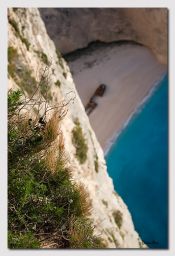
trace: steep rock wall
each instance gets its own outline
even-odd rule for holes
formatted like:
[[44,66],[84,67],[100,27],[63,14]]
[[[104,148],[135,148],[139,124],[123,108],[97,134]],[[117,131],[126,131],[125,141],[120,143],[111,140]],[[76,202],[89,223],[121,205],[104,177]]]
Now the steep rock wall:
[[[37,73],[40,67],[43,66],[43,62],[37,52],[44,53],[52,62],[52,74],[49,79],[50,83],[50,104],[66,99],[71,91],[76,96],[74,101],[68,105],[68,113],[62,123],[62,130],[64,138],[65,148],[71,167],[74,180],[78,183],[81,182],[87,190],[92,201],[92,212],[91,217],[95,227],[95,233],[103,237],[108,247],[113,248],[134,248],[145,247],[139,236],[135,230],[129,211],[119,195],[114,190],[113,184],[111,179],[108,175],[106,165],[104,158],[103,152],[90,125],[90,123],[75,87],[69,68],[64,60],[57,56],[55,46],[48,36],[43,22],[37,9],[20,9],[14,10],[10,9],[8,14],[10,22],[8,29],[8,42],[10,46],[16,49],[20,57],[21,62],[16,63],[20,72],[20,66],[24,65],[30,70],[32,75],[37,79]],[[75,156],[75,148],[72,142],[72,130],[75,126],[74,122],[77,117],[83,130],[84,136],[88,146],[87,160],[84,164],[80,164],[78,160]],[[120,227],[117,225],[113,213],[116,211],[120,211],[122,215],[122,221]],[[9,88],[16,88],[20,84],[16,84],[13,78],[9,74]],[[98,159],[98,171],[96,171],[94,162],[96,155]],[[55,84],[59,79],[60,87]]]
[[91,42],[95,41],[110,42],[124,40],[134,41],[142,44],[151,49],[161,63],[167,64],[167,44],[168,22],[167,18],[168,12],[166,8],[106,8],[108,9],[100,8],[67,8],[63,9],[59,8],[42,8],[40,11],[49,35],[63,54],[68,53],[80,48],[86,47]]

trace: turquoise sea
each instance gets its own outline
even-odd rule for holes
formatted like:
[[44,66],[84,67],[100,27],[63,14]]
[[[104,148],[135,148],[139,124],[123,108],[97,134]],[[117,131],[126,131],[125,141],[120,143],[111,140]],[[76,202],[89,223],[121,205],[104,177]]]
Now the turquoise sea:
[[168,78],[166,75],[138,113],[134,115],[134,116],[126,127],[120,134],[116,141],[111,148],[106,157],[109,175],[112,177],[116,191],[122,198],[128,207],[133,219],[135,228],[145,243],[151,248],[155,248],[164,249],[168,248]]

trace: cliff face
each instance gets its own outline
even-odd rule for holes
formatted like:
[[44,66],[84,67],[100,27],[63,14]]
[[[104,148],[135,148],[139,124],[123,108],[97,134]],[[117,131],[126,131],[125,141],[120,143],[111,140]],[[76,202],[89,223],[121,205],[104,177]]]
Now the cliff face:
[[[70,92],[75,96],[74,102],[70,102],[68,106],[68,112],[62,123],[61,127],[63,134],[66,153],[69,159],[69,163],[73,170],[73,177],[76,183],[82,183],[87,190],[92,201],[92,212],[91,217],[95,227],[95,234],[99,235],[103,237],[108,247],[113,248],[117,247],[122,248],[134,248],[145,247],[134,228],[130,214],[126,206],[120,197],[114,190],[112,181],[108,175],[106,165],[104,158],[103,152],[90,125],[88,117],[86,115],[85,111],[75,87],[69,68],[64,60],[56,54],[55,46],[48,36],[43,22],[37,9],[19,9],[15,10],[9,9],[9,22],[8,33],[9,47],[15,48],[18,53],[18,60],[14,63],[15,67],[18,72],[24,67],[29,71],[24,74],[30,74],[37,80],[38,69],[43,66],[43,62],[47,62],[47,57],[52,63],[52,74],[49,79],[50,84],[49,95],[50,105],[63,99],[68,99]],[[78,119],[86,142],[88,147],[87,158],[85,163],[81,164],[76,157],[76,151],[72,141],[72,131],[75,126],[75,119]],[[9,88],[16,88],[22,85],[15,82],[12,74],[9,74]],[[120,213],[120,223],[118,222],[116,213]],[[30,89],[22,87],[25,92]],[[98,160],[98,169],[96,162]],[[26,77],[25,82],[29,79]]]
[[140,9],[132,8],[127,9],[117,8],[108,8],[107,10],[102,8],[74,8],[62,9],[50,8],[46,9],[42,8],[40,11],[49,35],[63,54],[76,50],[76,49],[86,47],[90,42],[97,41],[108,42],[124,40],[134,41],[143,45],[151,49],[161,63],[167,64],[167,35],[168,31],[167,26],[167,9],[163,8],[144,8]]

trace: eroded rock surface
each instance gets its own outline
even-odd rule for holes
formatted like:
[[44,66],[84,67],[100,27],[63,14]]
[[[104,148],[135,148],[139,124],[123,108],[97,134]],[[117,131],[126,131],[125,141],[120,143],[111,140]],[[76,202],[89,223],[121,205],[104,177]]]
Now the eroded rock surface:
[[167,18],[168,14],[168,10],[164,8],[111,8],[106,9],[102,8],[46,8],[48,9],[43,8],[39,10],[46,25],[47,31],[49,35],[63,54],[65,54],[87,46],[91,42],[95,41],[110,42],[124,40],[134,41],[143,45],[151,49],[161,63],[167,64],[167,41],[168,27],[167,29],[168,22]]

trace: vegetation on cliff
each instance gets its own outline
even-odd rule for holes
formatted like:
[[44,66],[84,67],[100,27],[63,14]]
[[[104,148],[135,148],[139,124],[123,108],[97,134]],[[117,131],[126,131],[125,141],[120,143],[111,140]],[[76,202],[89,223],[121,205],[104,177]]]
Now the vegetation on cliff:
[[[28,101],[24,98],[20,90],[15,91],[10,91],[8,95],[8,228],[9,232],[8,239],[9,248],[100,248],[105,247],[100,239],[93,235],[93,226],[91,221],[88,217],[91,209],[91,203],[87,194],[83,186],[75,184],[71,177],[71,168],[67,166],[67,161],[64,149],[64,141],[59,124],[61,120],[59,116],[64,117],[65,112],[61,109],[56,111],[50,120],[46,122],[46,115],[42,121],[40,116],[36,115],[35,118],[29,116],[29,111],[25,112],[24,109],[33,102],[33,98]],[[36,99],[35,105],[40,104]]]
[[82,129],[80,125],[80,123],[77,119],[75,122],[75,126],[73,130],[72,131],[72,141],[76,149],[76,156],[80,163],[82,164],[86,161],[87,157],[88,146],[87,145],[83,134]]

